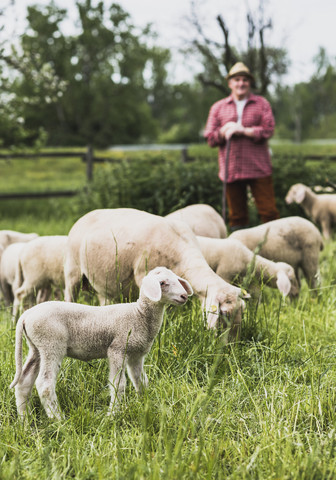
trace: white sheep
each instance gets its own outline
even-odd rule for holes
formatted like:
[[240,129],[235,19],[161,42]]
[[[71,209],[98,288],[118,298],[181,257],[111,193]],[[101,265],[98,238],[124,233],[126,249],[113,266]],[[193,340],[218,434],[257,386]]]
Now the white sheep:
[[[109,378],[111,397],[109,413],[113,413],[126,386],[125,367],[137,392],[149,382],[143,369],[144,359],[161,327],[166,304],[184,305],[193,292],[189,283],[164,267],[157,267],[146,275],[141,283],[140,296],[137,302],[111,305],[98,307],[57,301],[43,303],[29,309],[20,317],[16,329],[15,351],[16,373],[10,388],[15,387],[15,392],[17,411],[21,418],[25,415],[27,405],[35,380],[38,394],[49,418],[62,419],[55,390],[57,375],[64,356],[86,361],[99,358],[109,358]],[[28,357],[22,369],[22,339],[24,331],[29,347]]]
[[65,275],[65,301],[76,300],[82,277],[86,277],[97,293],[101,304],[104,304],[106,299],[118,299],[121,295],[129,297],[133,289],[139,287],[147,269],[151,269],[158,265],[164,265],[188,280],[196,294],[200,299],[205,310],[209,328],[214,328],[219,325],[232,325],[229,334],[234,337],[238,334],[241,321],[241,311],[244,307],[241,289],[227,283],[211,270],[200,250],[195,236],[187,224],[165,218],[135,209],[121,208],[117,209],[104,209],[92,211],[82,217],[74,224],[69,233],[64,271]]
[[217,238],[227,238],[227,229],[224,221],[222,217],[212,206],[205,204],[193,204],[173,212],[167,215],[166,218],[179,220],[187,223],[192,230],[196,235]]
[[257,249],[257,253],[266,258],[276,262],[286,262],[294,268],[299,285],[300,285],[300,280],[299,272],[301,269],[310,287],[315,289],[319,276],[319,256],[320,252],[323,248],[323,240],[319,231],[312,222],[301,217],[294,216],[271,221],[261,225],[236,231],[231,234],[229,238],[233,238],[239,240],[251,250]]
[[254,253],[241,242],[238,240],[230,238],[224,239],[217,239],[197,236],[197,240],[200,246],[202,252],[210,267],[220,276],[224,279],[229,282],[236,280],[241,281],[248,273],[251,267],[251,277],[256,278],[259,283],[263,283],[273,288],[278,288],[281,293],[285,296],[289,295],[293,297],[297,296],[299,292],[299,287],[293,267],[286,263],[282,262],[274,262]]
[[20,232],[9,230],[0,230],[0,260],[4,250],[10,245],[17,242],[23,242],[21,243],[27,242],[39,236],[35,233],[30,233],[28,234]]
[[301,205],[307,216],[315,222],[320,224],[322,229],[322,233],[325,239],[331,239],[332,227],[336,222],[336,194],[316,194],[306,185],[299,183],[291,186],[285,198],[286,203],[290,204],[294,202]]
[[18,266],[19,258],[20,253],[23,247],[29,243],[16,242],[6,247],[3,252],[0,263],[0,288],[3,295],[5,305],[8,307],[12,305],[14,298],[14,292],[17,288],[16,281],[16,275]]
[[56,235],[52,236],[41,236],[23,245],[23,248],[20,250],[15,277],[15,283],[13,309],[13,321],[16,317],[19,309],[26,301],[31,303],[37,294],[36,303],[48,300],[52,292],[52,287],[55,287],[58,291],[64,289],[64,262],[67,239],[67,235]]

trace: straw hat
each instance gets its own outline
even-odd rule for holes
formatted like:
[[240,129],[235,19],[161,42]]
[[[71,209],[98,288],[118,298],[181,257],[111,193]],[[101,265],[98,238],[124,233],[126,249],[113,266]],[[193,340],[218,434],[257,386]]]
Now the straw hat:
[[227,75],[226,78],[228,80],[233,77],[239,75],[244,75],[251,79],[253,81],[254,81],[254,77],[251,73],[248,67],[242,62],[237,62],[236,64],[232,66]]

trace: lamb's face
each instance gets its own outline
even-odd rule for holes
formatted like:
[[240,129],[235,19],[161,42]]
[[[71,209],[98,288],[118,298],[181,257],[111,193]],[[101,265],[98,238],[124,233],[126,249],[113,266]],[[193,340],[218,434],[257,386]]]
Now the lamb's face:
[[286,274],[290,282],[290,286],[289,297],[293,298],[298,296],[300,291],[300,287],[298,281],[296,277],[295,272],[293,267],[283,262],[278,262],[278,264]]
[[193,294],[192,288],[188,282],[180,277],[170,270],[164,267],[157,267],[150,272],[143,280],[141,288],[141,292],[151,300],[155,302],[159,302],[165,304],[182,305],[186,303],[189,296]]
[[305,186],[302,184],[295,184],[290,187],[290,188],[285,198],[286,203],[289,204],[294,203],[298,203],[298,204],[302,202],[305,196]]
[[[213,296],[210,293],[205,300],[204,307],[208,328],[215,329],[215,328],[228,329],[233,332],[240,326],[242,318],[242,313],[246,307],[245,302],[243,299],[243,293],[241,289],[235,287],[235,291],[228,293],[220,292]],[[246,294],[246,298],[248,298],[249,294]]]

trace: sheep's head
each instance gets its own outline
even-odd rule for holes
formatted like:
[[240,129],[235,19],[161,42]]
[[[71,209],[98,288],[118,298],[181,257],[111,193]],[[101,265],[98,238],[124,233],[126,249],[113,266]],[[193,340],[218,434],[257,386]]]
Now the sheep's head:
[[284,262],[277,262],[278,270],[276,283],[279,290],[284,296],[288,295],[292,298],[298,296],[300,288],[294,269],[292,266]]
[[287,204],[295,203],[299,204],[302,203],[305,197],[307,187],[303,184],[298,183],[291,186],[285,198],[285,200]]
[[160,302],[165,304],[182,305],[186,303],[189,296],[193,294],[193,290],[189,283],[189,282],[178,276],[173,272],[165,267],[157,267],[150,271],[143,279],[140,291],[140,295],[147,297],[150,300],[154,302]]
[[209,290],[204,300],[203,305],[204,310],[208,327],[211,329],[223,329],[228,330],[229,336],[233,339],[239,335],[240,326],[243,312],[245,308],[245,299],[251,298],[249,294],[241,289],[230,285],[231,289],[227,292],[221,291],[213,292]]

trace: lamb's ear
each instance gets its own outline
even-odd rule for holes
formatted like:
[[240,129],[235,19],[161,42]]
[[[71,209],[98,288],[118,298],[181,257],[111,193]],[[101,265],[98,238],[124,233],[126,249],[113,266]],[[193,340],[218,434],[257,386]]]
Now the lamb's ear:
[[301,204],[305,197],[305,188],[302,186],[300,186],[297,191],[295,197],[295,199],[296,203]]
[[284,271],[280,270],[277,274],[277,279],[276,283],[279,291],[285,296],[287,296],[289,293],[291,289],[291,283],[287,275]]
[[159,302],[161,299],[162,293],[161,289],[160,282],[155,276],[149,275],[145,277],[144,278],[141,285],[141,293],[151,300],[155,302]]
[[178,279],[180,283],[186,291],[188,295],[189,296],[193,295],[193,290],[190,284],[187,280],[183,279],[180,277],[178,277]]

